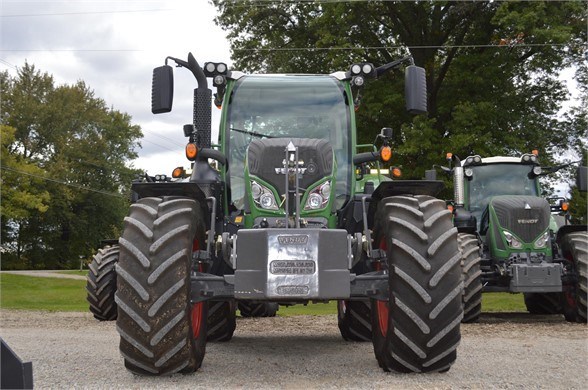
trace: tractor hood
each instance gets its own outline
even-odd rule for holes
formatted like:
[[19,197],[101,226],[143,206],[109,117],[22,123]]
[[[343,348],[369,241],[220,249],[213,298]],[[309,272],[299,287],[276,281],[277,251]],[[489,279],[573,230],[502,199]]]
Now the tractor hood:
[[543,198],[527,196],[495,196],[490,202],[489,207],[493,209],[500,226],[514,234],[525,242],[529,243],[535,239],[548,228],[550,220],[550,207],[548,202]]

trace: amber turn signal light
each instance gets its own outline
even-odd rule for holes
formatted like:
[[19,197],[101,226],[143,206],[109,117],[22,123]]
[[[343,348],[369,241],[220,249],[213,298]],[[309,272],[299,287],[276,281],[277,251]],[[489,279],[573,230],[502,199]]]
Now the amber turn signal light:
[[185,174],[185,169],[184,171],[183,167],[178,167],[173,170],[172,175],[173,178],[180,178],[184,176]]
[[395,168],[392,169],[392,175],[397,178],[402,176],[402,172],[400,168],[395,167]]
[[448,152],[446,155],[446,159],[449,160],[451,160],[453,155],[451,152]]
[[532,154],[536,156],[540,155],[539,154],[539,151],[537,149],[533,149],[535,150],[532,150]]
[[198,150],[197,146],[193,143],[188,143],[186,146],[185,150],[186,154],[186,158],[191,161],[194,161],[196,158],[198,151]]
[[567,212],[569,208],[569,203],[565,202],[562,202],[561,205],[561,209],[565,212]]
[[383,162],[387,162],[391,159],[392,155],[392,151],[390,147],[388,146],[383,146],[380,150],[380,157]]

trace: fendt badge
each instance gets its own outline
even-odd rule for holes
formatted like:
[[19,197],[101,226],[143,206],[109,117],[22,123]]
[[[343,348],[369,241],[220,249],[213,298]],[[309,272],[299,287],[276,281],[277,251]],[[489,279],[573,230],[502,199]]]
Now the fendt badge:
[[538,219],[518,219],[518,223],[521,224],[534,224],[538,222]]
[[281,235],[279,236],[278,237],[278,241],[280,245],[306,245],[308,241],[308,235]]

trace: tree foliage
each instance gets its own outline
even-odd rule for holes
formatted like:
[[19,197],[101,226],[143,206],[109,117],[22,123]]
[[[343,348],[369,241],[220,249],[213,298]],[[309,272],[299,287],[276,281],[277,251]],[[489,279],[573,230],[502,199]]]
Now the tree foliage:
[[39,71],[32,65],[26,63],[13,78],[6,72],[0,73],[0,85],[2,92],[2,110],[0,116],[2,127],[2,267],[61,268],[75,264],[81,256],[89,256],[104,238],[116,238],[123,218],[128,208],[126,192],[135,174],[134,170],[127,167],[129,161],[136,158],[137,141],[142,135],[140,128],[131,124],[131,116],[108,107],[103,100],[94,96],[94,92],[81,81],[73,85],[56,85],[52,77]]
[[370,142],[381,127],[394,127],[396,151],[393,163],[402,167],[409,176],[419,178],[434,164],[442,163],[447,151],[463,157],[475,153],[483,156],[500,155],[517,155],[538,148],[545,166],[553,163],[554,157],[569,149],[579,152],[586,138],[578,116],[586,109],[570,110],[562,116],[562,104],[569,98],[566,83],[558,78],[561,71],[572,66],[578,69],[577,78],[585,80],[586,2],[574,2],[398,1],[249,1],[211,0],[218,10],[217,23],[228,31],[235,69],[254,72],[328,73],[347,69],[352,62],[366,61],[380,65],[409,54],[413,56],[416,64],[427,69],[428,116],[414,118],[405,113],[403,107],[403,81],[399,74],[385,76],[367,86],[358,115],[359,141]]

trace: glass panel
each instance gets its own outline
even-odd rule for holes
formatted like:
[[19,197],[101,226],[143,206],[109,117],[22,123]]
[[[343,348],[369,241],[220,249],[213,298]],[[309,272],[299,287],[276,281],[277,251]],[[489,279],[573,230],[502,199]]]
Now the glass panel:
[[333,148],[337,164],[336,189],[339,206],[344,202],[349,192],[351,143],[350,114],[346,104],[343,86],[335,79],[329,76],[247,76],[237,81],[229,100],[228,123],[227,130],[229,167],[232,198],[235,207],[242,208],[245,187],[243,181],[244,164],[248,145],[254,138],[312,138],[329,140]]
[[481,215],[488,205],[491,198],[500,195],[525,195],[538,196],[536,183],[536,179],[530,179],[528,176],[534,166],[529,165],[511,164],[489,164],[480,166],[470,166],[473,172],[473,176],[468,185],[469,193],[469,206],[471,213],[477,218],[478,226],[481,221]]

